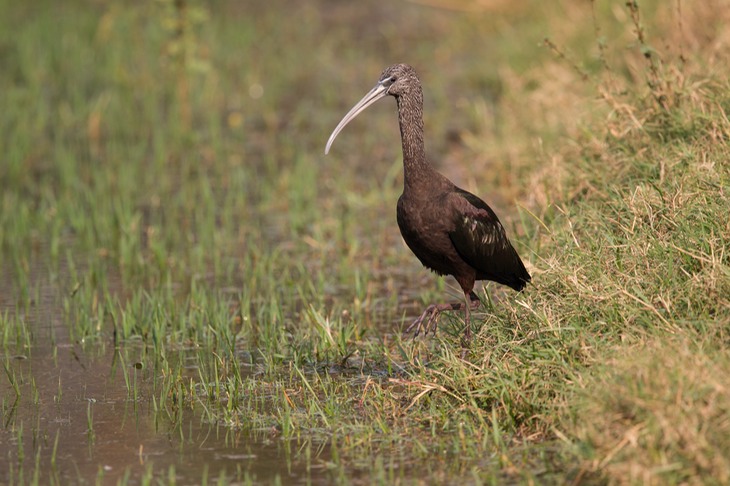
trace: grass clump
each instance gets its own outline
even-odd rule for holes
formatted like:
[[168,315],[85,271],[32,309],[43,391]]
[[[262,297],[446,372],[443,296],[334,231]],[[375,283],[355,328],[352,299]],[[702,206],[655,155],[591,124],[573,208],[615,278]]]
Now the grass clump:
[[[574,345],[582,351],[570,365],[570,381],[556,386],[555,405],[564,399],[564,415],[556,421],[550,414],[538,422],[569,443],[582,466],[572,473],[575,480],[665,484],[723,481],[727,478],[726,392],[715,376],[730,363],[724,355],[730,324],[730,228],[723,214],[730,205],[727,148],[728,121],[724,108],[728,99],[727,81],[707,75],[701,59],[688,57],[686,51],[675,65],[655,50],[646,50],[647,34],[639,23],[638,4],[630,2],[627,9],[645,65],[630,78],[621,77],[615,66],[587,77],[611,109],[606,116],[585,122],[573,147],[558,154],[561,170],[549,176],[557,178],[556,190],[548,190],[541,196],[556,203],[544,216],[550,231],[546,242],[540,244],[542,254],[552,254],[544,263],[538,303],[556,321],[549,326],[576,329]],[[570,334],[564,334],[558,346],[567,347]]]
[[722,485],[730,476],[730,461],[725,453],[730,446],[729,434],[730,393],[722,377],[728,370],[728,361],[715,342],[705,343],[685,337],[667,337],[613,350],[615,354],[593,372],[585,384],[579,399],[580,404],[573,429],[582,443],[591,446],[585,453],[588,459],[581,474],[587,477],[598,471],[611,481],[650,484],[715,482]]

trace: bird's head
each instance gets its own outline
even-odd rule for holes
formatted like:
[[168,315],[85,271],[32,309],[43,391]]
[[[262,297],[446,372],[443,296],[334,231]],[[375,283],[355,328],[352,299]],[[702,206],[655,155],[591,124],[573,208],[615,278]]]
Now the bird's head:
[[381,74],[378,83],[385,88],[385,95],[389,95],[397,97],[408,93],[417,86],[421,85],[414,68],[406,64],[396,64],[385,69]]
[[406,64],[395,64],[385,69],[382,73],[374,88],[363,97],[342,119],[332,133],[326,145],[325,154],[327,154],[338,133],[354,118],[372,104],[388,95],[396,97],[406,96],[412,91],[420,88],[420,82],[414,69],[410,66]]

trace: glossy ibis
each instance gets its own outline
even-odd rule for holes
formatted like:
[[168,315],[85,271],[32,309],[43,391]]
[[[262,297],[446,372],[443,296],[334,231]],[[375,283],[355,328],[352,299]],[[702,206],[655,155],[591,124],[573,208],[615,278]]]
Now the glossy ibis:
[[397,220],[403,239],[422,264],[440,275],[452,275],[463,289],[465,302],[430,305],[405,331],[415,330],[414,337],[422,330],[436,332],[439,313],[448,310],[465,310],[464,345],[468,345],[471,335],[469,319],[470,309],[478,307],[480,300],[473,290],[475,280],[491,280],[520,291],[531,278],[507,237],[504,229],[493,210],[478,197],[456,186],[432,167],[425,156],[423,121],[423,97],[421,85],[414,69],[407,64],[396,64],[384,70],[374,88],[348,112],[333,131],[326,145],[325,154],[329,152],[331,146],[338,133],[354,118],[372,104],[388,95],[396,98],[402,144],[404,171],[404,190],[397,203]]

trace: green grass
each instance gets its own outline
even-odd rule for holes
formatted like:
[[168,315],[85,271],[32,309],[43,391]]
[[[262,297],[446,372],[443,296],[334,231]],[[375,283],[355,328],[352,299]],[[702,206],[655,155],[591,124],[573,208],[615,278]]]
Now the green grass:
[[[726,26],[724,5],[650,2],[620,6],[567,2],[494,5],[467,12],[459,1],[432,8],[413,2],[351,6],[317,3],[301,6],[187,2],[183,11],[170,1],[122,5],[78,1],[62,5],[0,5],[0,146],[5,156],[0,168],[0,342],[3,438],[13,441],[0,458],[8,472],[0,480],[14,484],[81,479],[55,457],[67,438],[40,425],[44,402],[62,406],[75,398],[59,378],[50,390],[37,387],[33,369],[14,357],[65,356],[70,342],[80,364],[113,352],[112,375],[136,409],[148,404],[155,421],[185,440],[184,419],[191,414],[257,439],[285,443],[287,468],[342,483],[452,482],[457,478],[473,482],[725,483],[730,477],[726,348],[730,331],[730,178]],[[399,335],[407,318],[428,302],[459,296],[457,291],[423,271],[401,242],[393,214],[403,175],[392,99],[347,128],[329,157],[322,154],[329,131],[389,63],[406,61],[417,67],[425,87],[427,147],[437,166],[460,185],[484,196],[496,209],[533,276],[533,285],[517,296],[489,284],[476,320],[474,345],[464,361],[458,355],[463,316],[443,316],[437,337],[412,341]],[[200,463],[199,481],[285,483],[284,474],[261,477],[243,465],[236,471],[216,471]],[[117,481],[174,483],[184,464],[150,464],[137,477],[128,470]],[[98,404],[83,400],[90,450],[103,441]],[[15,396],[35,411],[19,417]]]

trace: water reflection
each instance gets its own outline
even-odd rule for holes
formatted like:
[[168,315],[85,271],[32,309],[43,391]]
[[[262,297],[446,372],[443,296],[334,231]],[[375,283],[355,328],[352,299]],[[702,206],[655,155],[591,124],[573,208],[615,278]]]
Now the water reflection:
[[[245,433],[203,422],[198,414],[189,411],[175,426],[154,410],[154,403],[149,395],[151,377],[138,375],[138,399],[128,388],[114,350],[103,350],[92,357],[76,352],[73,347],[64,347],[53,360],[49,349],[35,350],[32,358],[11,361],[12,372],[23,380],[17,405],[7,399],[15,394],[10,387],[4,386],[2,392],[6,403],[3,429],[0,433],[4,446],[0,464],[0,482],[4,483],[38,474],[42,484],[51,481],[90,481],[103,476],[105,482],[116,482],[126,477],[137,478],[151,471],[168,471],[173,467],[178,484],[199,484],[205,475],[213,479],[223,474],[230,479],[279,477],[295,482],[311,480],[311,463],[293,464],[291,454],[292,445],[277,439],[275,435]],[[141,373],[131,364],[126,364],[128,374]]]
[[[24,483],[37,479],[40,484],[92,483],[99,480],[105,484],[115,484],[119,481],[137,484],[145,477],[170,478],[173,474],[177,484],[199,484],[205,479],[214,480],[222,476],[233,481],[270,481],[277,477],[290,484],[314,482],[325,479],[327,471],[313,466],[312,461],[319,461],[326,448],[313,449],[311,444],[295,444],[279,439],[274,431],[243,432],[205,422],[199,412],[182,407],[176,408],[173,421],[165,410],[158,412],[159,397],[155,397],[155,368],[143,345],[127,345],[117,348],[102,341],[85,345],[61,342],[63,332],[59,327],[55,333],[39,332],[39,336],[54,334],[58,344],[54,347],[45,339],[28,349],[4,349],[0,357],[8,369],[0,383],[3,426],[0,430],[0,483]],[[186,351],[182,350],[167,359],[186,361]],[[11,381],[16,383],[20,394],[18,399]]]
[[[167,347],[164,365],[142,340],[122,342],[117,347],[110,331],[85,342],[79,342],[71,335],[73,316],[64,311],[64,303],[75,286],[59,284],[58,277],[48,278],[42,264],[36,262],[28,271],[29,284],[28,298],[20,297],[13,279],[7,271],[0,280],[0,311],[19,327],[28,330],[28,339],[9,333],[11,339],[0,351],[0,360],[7,368],[0,371],[0,484],[37,482],[41,484],[94,483],[140,483],[146,478],[174,478],[177,484],[199,484],[205,479],[212,481],[222,476],[234,482],[272,482],[278,477],[287,484],[332,482],[332,451],[326,439],[310,437],[293,441],[283,439],[276,430],[246,428],[242,430],[212,423],[202,414],[204,407],[161,406],[160,373],[182,368],[181,376],[191,382],[199,382],[200,349],[172,351]],[[363,318],[367,328],[386,333],[398,332],[405,314],[417,315],[421,305],[416,295],[403,294],[416,286],[408,269],[385,272],[375,268],[369,278]],[[107,278],[107,290],[114,295],[124,295],[119,277],[111,274]],[[239,367],[251,362],[250,352],[238,357]],[[358,368],[356,356],[350,356],[346,365]],[[57,276],[67,274],[60,263]],[[347,474],[357,475],[359,471],[352,469]]]

